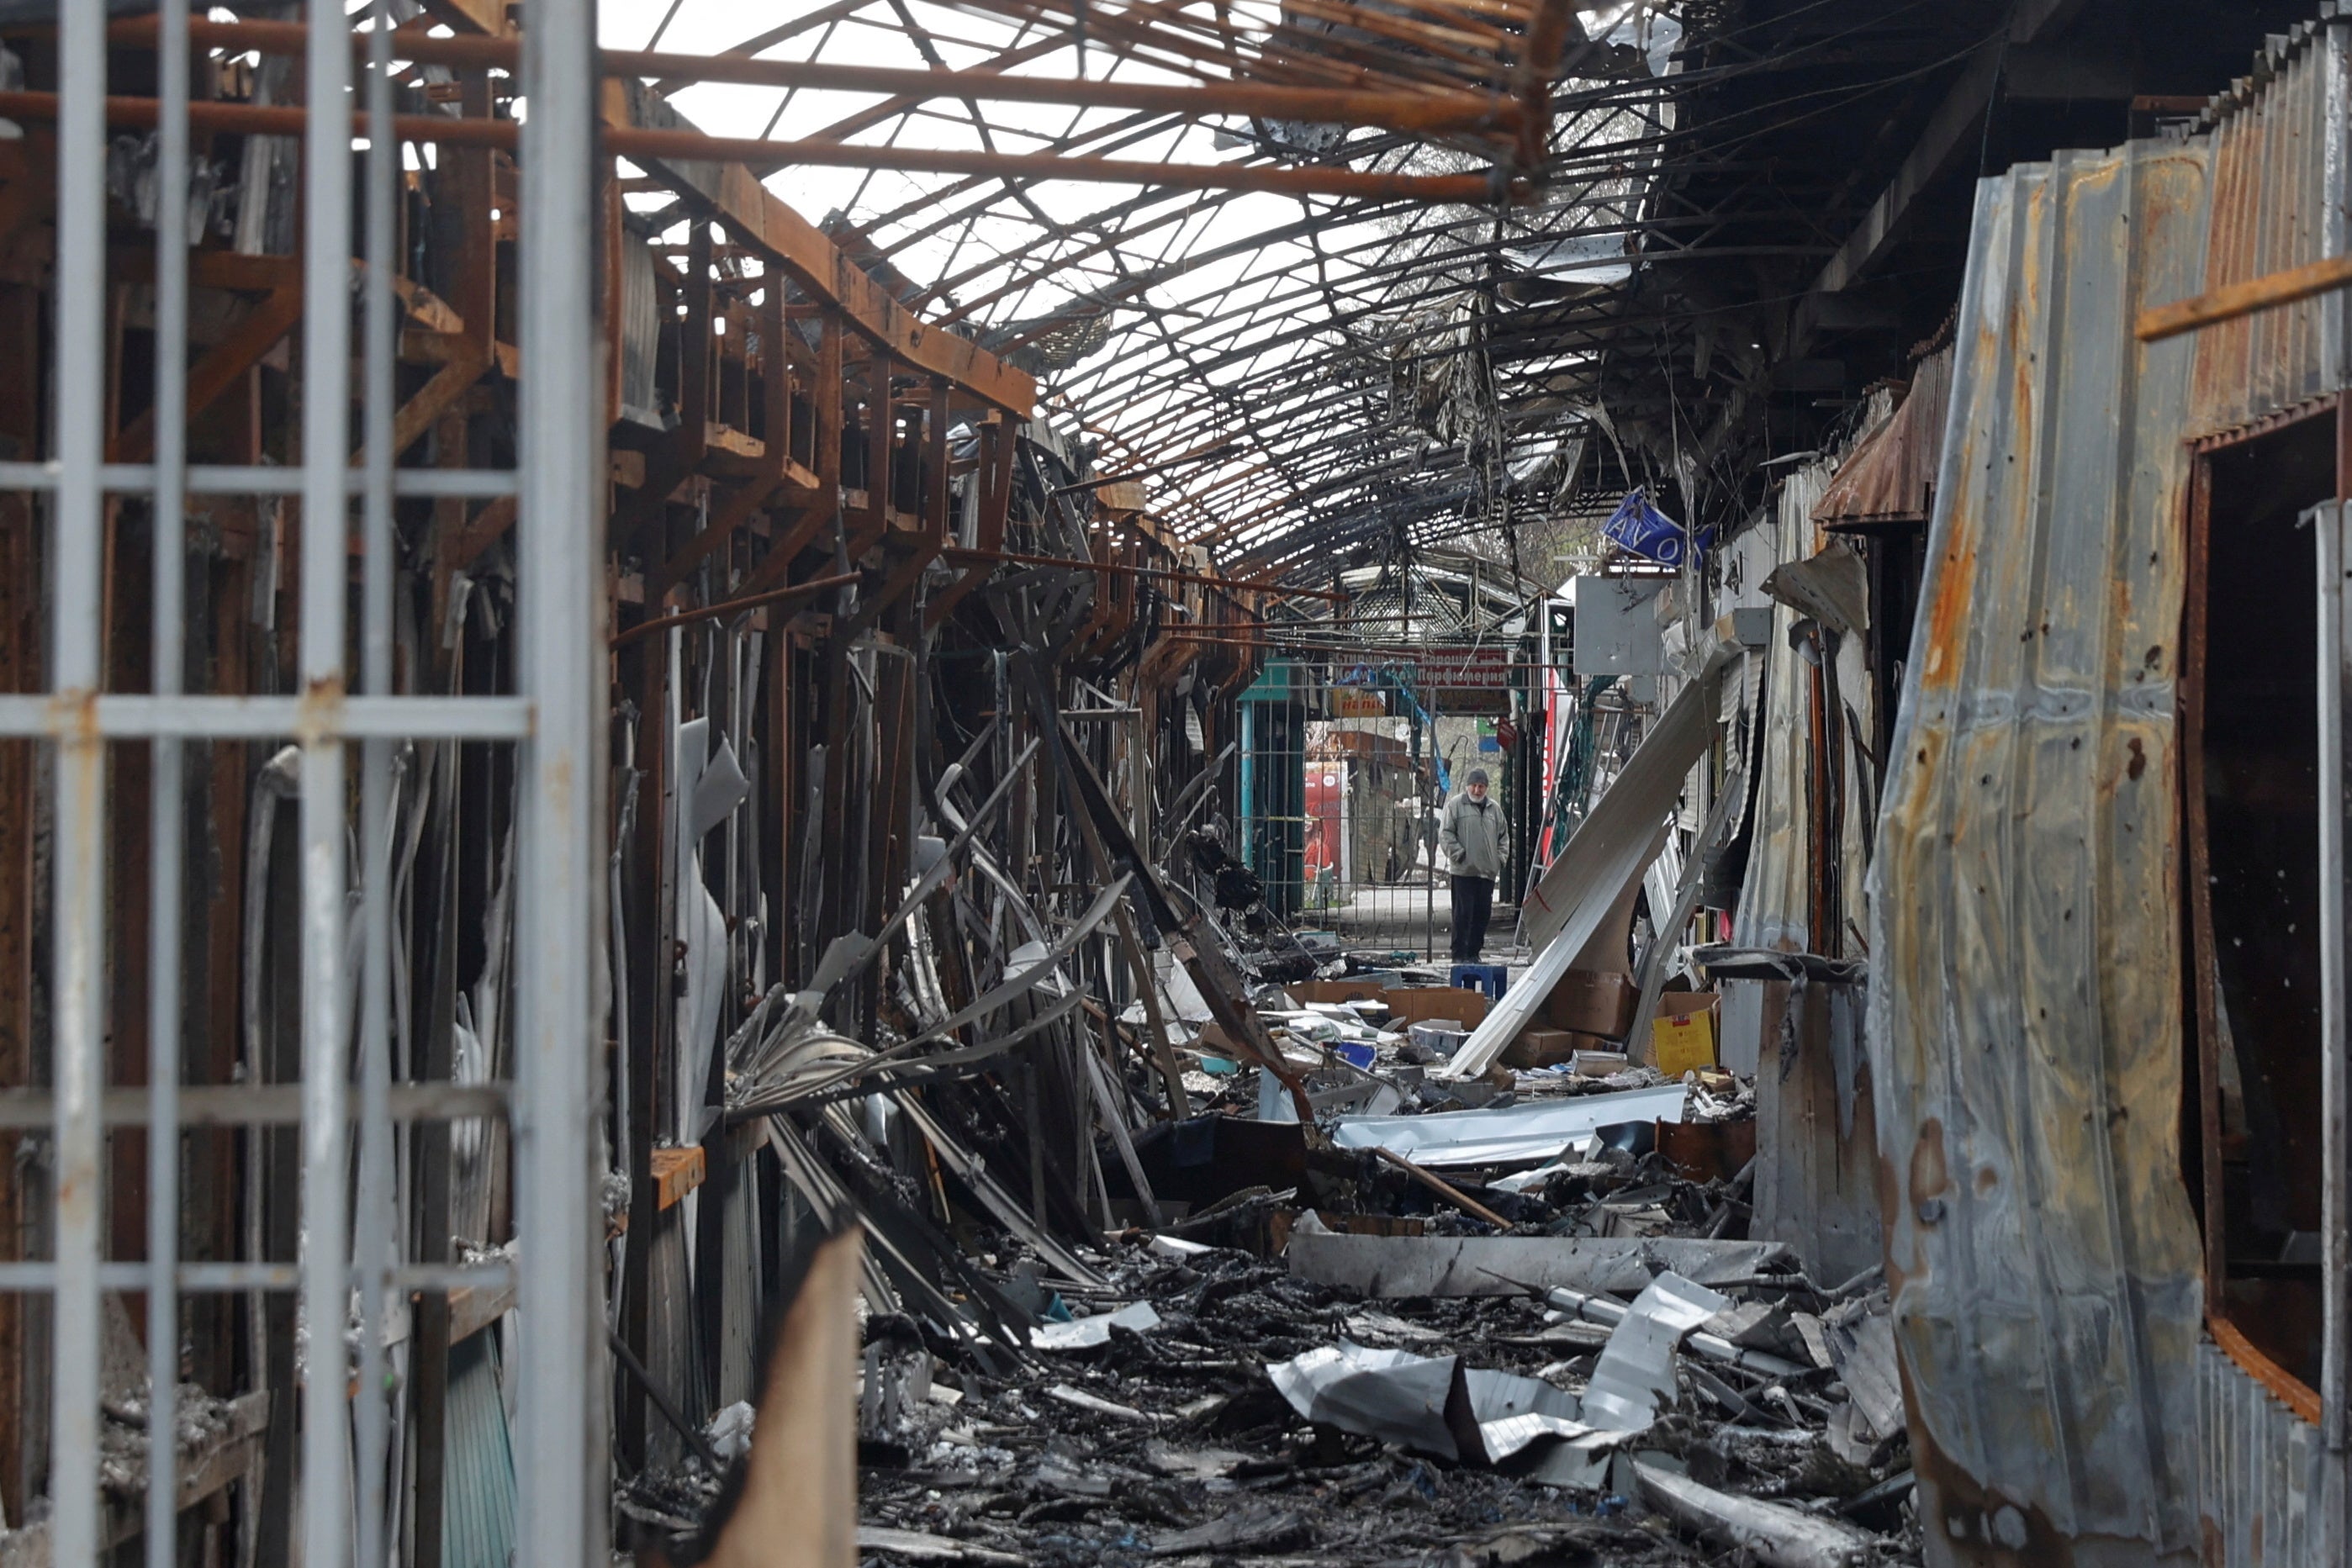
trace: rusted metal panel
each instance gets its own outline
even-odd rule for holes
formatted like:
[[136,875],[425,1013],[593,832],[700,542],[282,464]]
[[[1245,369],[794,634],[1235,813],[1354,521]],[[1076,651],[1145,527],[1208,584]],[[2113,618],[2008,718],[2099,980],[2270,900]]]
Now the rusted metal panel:
[[[2158,304],[2347,253],[2347,144],[2352,141],[2352,67],[2347,67],[2352,13],[2303,24],[2279,38],[2230,92],[2216,99],[2202,123],[2213,146],[2210,220],[2201,281],[2147,303]],[[2203,328],[2196,335],[2190,434],[2204,435],[2242,427],[2343,387],[2347,374],[2347,303],[2341,290]]]
[[1954,383],[1922,594],[1871,878],[1869,1038],[1890,1280],[1931,1563],[2189,1561],[2198,1550],[2195,1355],[2201,1306],[2198,1239],[2180,1171],[2181,993],[2173,685],[2185,580],[2179,521],[2187,480],[2188,353],[2132,340],[2137,308],[2196,291],[2204,254],[2209,150],[2196,141],[2023,164],[1980,185],[1957,331]]
[[2200,1437],[2200,1504],[2203,1568],[2317,1568],[2327,1561],[2325,1528],[2326,1489],[2340,1469],[2330,1465],[2318,1427],[2303,1419],[2208,1338],[2197,1348],[2197,1382]]
[[1871,522],[1927,520],[1949,402],[1954,351],[1948,346],[1920,360],[1905,400],[1884,423],[1861,442],[1841,467],[1811,514],[1814,521],[1830,527]]

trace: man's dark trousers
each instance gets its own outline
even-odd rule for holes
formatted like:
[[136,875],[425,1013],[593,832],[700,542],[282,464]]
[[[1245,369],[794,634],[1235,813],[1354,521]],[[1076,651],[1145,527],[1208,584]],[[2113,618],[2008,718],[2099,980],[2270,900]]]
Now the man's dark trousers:
[[1495,882],[1490,878],[1454,875],[1449,876],[1452,916],[1452,959],[1457,963],[1479,962],[1490,919]]

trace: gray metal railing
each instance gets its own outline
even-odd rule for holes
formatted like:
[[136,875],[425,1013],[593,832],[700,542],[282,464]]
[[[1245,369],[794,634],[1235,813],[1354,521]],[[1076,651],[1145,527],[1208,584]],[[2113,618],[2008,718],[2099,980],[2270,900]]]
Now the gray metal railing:
[[[50,521],[49,690],[0,698],[0,737],[34,738],[55,752],[51,901],[54,1258],[0,1266],[0,1290],[51,1293],[50,1554],[58,1564],[96,1563],[109,1545],[100,1488],[104,1293],[144,1291],[150,1303],[146,1561],[175,1561],[177,1310],[182,1294],[297,1290],[310,1331],[300,1351],[299,1501],[301,1562],[387,1561],[383,1328],[393,1299],[407,1291],[513,1287],[520,1319],[517,1535],[536,1563],[602,1562],[605,1511],[601,1247],[604,828],[603,416],[592,236],[598,229],[594,0],[534,0],[525,8],[520,258],[520,461],[515,470],[394,470],[394,207],[402,173],[398,141],[380,135],[355,167],[352,106],[390,124],[393,62],[381,27],[361,62],[340,0],[312,0],[304,81],[302,383],[313,391],[352,384],[351,235],[366,234],[360,358],[362,463],[355,466],[349,399],[302,397],[299,467],[191,466],[188,458],[189,218],[189,0],[161,0],[152,462],[107,463],[107,6],[61,5],[52,446],[45,461],[0,463],[0,488],[45,495]],[[436,1096],[389,1082],[389,848],[394,745],[401,739],[488,740],[514,747],[520,773],[515,1073],[507,1102],[515,1140],[515,1260],[458,1268],[394,1263],[394,1113],[447,1113]],[[229,1203],[226,1194],[182,1192],[172,1130],[183,1127],[184,745],[268,738],[299,746],[299,1261],[187,1262],[179,1258],[182,1203]],[[517,496],[519,675],[511,696],[401,695],[394,685],[394,497]],[[299,694],[186,693],[187,495],[291,495],[300,499]],[[152,692],[106,693],[102,621],[109,496],[142,497],[153,508]],[[152,746],[146,951],[108,952],[108,748],[124,741]],[[143,1260],[105,1257],[106,1127],[138,1119],[152,1130]],[[109,963],[148,967],[145,1114],[130,1118],[105,1080]],[[257,1126],[284,1120],[284,1107],[211,1093],[204,1115]],[[351,668],[349,541],[355,511],[362,549],[357,670]],[[358,1399],[345,1333],[357,1293]],[[356,819],[346,775],[352,746],[361,748]]]

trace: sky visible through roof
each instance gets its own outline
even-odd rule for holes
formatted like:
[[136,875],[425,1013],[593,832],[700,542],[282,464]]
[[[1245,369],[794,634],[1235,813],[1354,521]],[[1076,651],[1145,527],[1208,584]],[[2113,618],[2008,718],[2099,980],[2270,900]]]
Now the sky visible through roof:
[[[811,221],[845,221],[915,289],[908,300],[925,319],[966,331],[1038,373],[1045,413],[1062,433],[1095,444],[1098,473],[1143,473],[1150,509],[1185,536],[1278,566],[1333,547],[1464,538],[1527,507],[1555,506],[1570,453],[1580,453],[1585,349],[1493,361],[1482,346],[1499,279],[1542,278],[1553,294],[1593,294],[1627,277],[1626,235],[1637,225],[1654,152],[1641,148],[1672,125],[1672,104],[1647,78],[1665,71],[1681,30],[1672,16],[1626,8],[1580,16],[1588,31],[1616,43],[1611,81],[1563,83],[1601,101],[1554,114],[1555,179],[1531,206],[1437,204],[794,165],[768,184]],[[1023,153],[1060,151],[1151,163],[1329,160],[1335,137],[1328,127],[1202,123],[1123,110],[939,99],[910,105],[869,94],[700,83],[678,88],[672,103],[710,133]],[[1066,29],[927,0],[845,0],[778,13],[719,0],[604,0],[601,39],[607,47],[719,54],[766,37],[765,57],[918,68],[997,68],[1066,80],[1081,73]],[[1470,152],[1360,129],[1339,154],[1351,167],[1453,173],[1486,166]],[[1185,81],[1179,71],[1114,56],[1098,42],[1084,51],[1084,75],[1123,81]]]

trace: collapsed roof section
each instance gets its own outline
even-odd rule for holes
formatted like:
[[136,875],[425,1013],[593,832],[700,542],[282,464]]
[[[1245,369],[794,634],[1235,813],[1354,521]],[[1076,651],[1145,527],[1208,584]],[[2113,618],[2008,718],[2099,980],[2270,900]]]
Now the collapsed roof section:
[[[866,168],[793,167],[787,193],[908,309],[1040,376],[1049,419],[1092,450],[1097,474],[1139,479],[1150,507],[1190,539],[1276,568],[1339,545],[1426,538],[1551,504],[1589,411],[1599,323],[1619,308],[1660,157],[1673,131],[1681,24],[1667,7],[1576,13],[1555,2],[1178,6],[976,0],[956,5],[835,4],[742,39],[727,37],[723,7],[685,0],[633,37],[608,31],[607,46],[709,48],[828,68],[842,88],[668,82],[677,110],[709,131],[872,150]],[[1144,108],[1151,91],[1189,86],[1246,109],[1246,92],[1339,89],[1355,95],[1345,117]],[[979,71],[1050,102],[866,92],[912,70],[967,81]],[[1113,160],[1151,179],[1106,187],[1098,165]],[[1327,189],[1265,188],[1276,174],[1312,172]],[[944,167],[966,152],[995,159],[983,172]]]
[[[710,131],[774,140],[781,190],[909,312],[1040,377],[1045,413],[1105,476],[1134,480],[1170,530],[1256,577],[1386,561],[1440,539],[1511,561],[1510,538],[1539,521],[1580,533],[1635,483],[1694,526],[1736,521],[1764,499],[1758,459],[1822,446],[1849,425],[1876,380],[1901,375],[1958,286],[1952,266],[1976,174],[2060,146],[2112,143],[2211,91],[2210,65],[2256,38],[2283,0],[2230,16],[2186,0],[1964,0],[1937,7],[1860,0],[1667,0],[1570,9],[1566,0],[1266,0],[1213,6],[1161,0],[835,0],[749,37],[719,0],[649,0],[606,8],[608,47],[721,51],[734,79],[658,78],[682,111]],[[1541,577],[1550,565],[1538,549],[1518,569]]]

